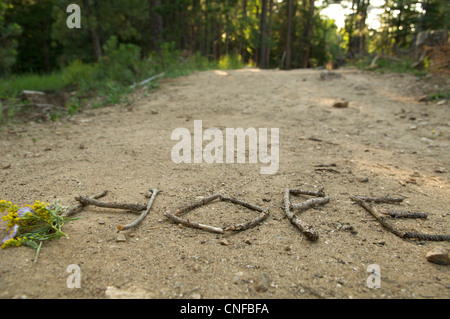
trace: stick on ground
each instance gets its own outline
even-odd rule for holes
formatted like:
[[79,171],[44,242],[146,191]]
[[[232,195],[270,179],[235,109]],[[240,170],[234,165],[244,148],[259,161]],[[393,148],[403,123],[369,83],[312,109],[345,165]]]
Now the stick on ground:
[[[394,234],[403,239],[414,239],[432,241],[450,241],[450,235],[444,235],[426,234],[414,232],[408,232],[402,231],[390,223],[390,219],[388,219],[388,215],[383,214],[377,211],[373,203],[369,203],[362,199],[365,197],[351,196],[350,198],[361,206],[373,215],[377,220],[377,221]],[[424,216],[420,218],[425,218]]]
[[224,230],[221,228],[219,228],[198,223],[189,221],[189,220],[181,218],[171,213],[167,212],[166,211],[165,216],[170,219],[174,222],[180,224],[182,224],[189,227],[196,228],[211,232],[223,234]]
[[136,204],[119,203],[109,202],[104,202],[89,198],[85,196],[79,196],[74,199],[85,205],[91,205],[104,208],[110,208],[128,210],[136,212],[139,212],[145,209],[146,209],[146,205]]
[[[189,205],[176,209],[173,213],[167,212],[165,214],[166,217],[170,219],[174,222],[185,225],[191,227],[222,234],[226,231],[243,231],[256,226],[267,218],[270,212],[256,205],[245,202],[241,200],[232,198],[219,194],[215,194],[204,198]],[[222,228],[215,227],[194,222],[179,217],[180,215],[188,212],[196,208],[207,204],[218,198],[222,201],[226,201],[243,206],[256,211],[261,212],[260,216],[248,222],[236,225],[229,226]]]
[[380,197],[372,197],[360,196],[356,196],[352,195],[352,197],[357,197],[357,198],[366,202],[379,203],[399,203],[403,201],[403,198],[392,198],[388,196]]
[[152,195],[147,206],[146,210],[133,222],[129,224],[125,225],[120,225],[116,228],[118,228],[118,231],[122,231],[130,229],[140,224],[144,219],[150,211],[154,201],[158,193],[162,191],[160,191],[155,189],[151,189]]
[[290,190],[290,194],[295,195],[308,195],[318,197],[325,197],[324,188],[322,187],[317,191],[313,191],[298,189],[292,189]]
[[311,208],[316,207],[316,206],[325,204],[329,202],[330,198],[329,196],[325,196],[327,197],[317,198],[313,198],[299,204],[291,204],[292,209],[294,210],[298,210],[301,212],[302,212]]
[[352,195],[350,198],[354,201],[356,202],[366,210],[372,214],[381,225],[390,231],[394,234],[401,238],[404,238],[405,232],[404,232],[400,230],[395,226],[390,223],[390,219],[386,216],[378,212],[378,211],[373,204],[374,200],[369,202],[363,199],[366,197],[361,197]]
[[296,216],[292,210],[293,206],[290,202],[290,190],[286,188],[284,196],[284,211],[286,215],[292,224],[296,226],[308,239],[314,241],[318,239],[319,238],[319,234],[318,233],[313,227],[301,220]]
[[383,214],[390,216],[394,218],[414,218],[419,219],[417,218],[422,218],[426,219],[428,216],[428,214],[427,213],[423,213],[404,211],[382,211]]
[[[80,203],[75,206],[71,208],[62,215],[65,217],[67,217],[72,215],[76,213],[83,208],[87,206],[87,205],[84,204],[80,202]],[[107,191],[106,190],[101,193],[94,196],[92,198],[97,200],[107,195]]]

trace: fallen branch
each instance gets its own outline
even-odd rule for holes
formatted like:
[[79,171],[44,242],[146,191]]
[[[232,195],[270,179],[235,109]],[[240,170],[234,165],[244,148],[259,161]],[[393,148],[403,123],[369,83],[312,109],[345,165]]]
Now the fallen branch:
[[421,213],[404,211],[382,211],[383,214],[390,216],[394,218],[427,218],[429,214],[425,213]]
[[316,207],[316,206],[325,204],[329,202],[330,198],[329,196],[325,196],[327,197],[317,198],[313,198],[299,204],[291,204],[292,209],[294,210],[298,210],[301,212],[302,212],[311,208]]
[[155,189],[151,189],[152,193],[152,195],[147,206],[146,210],[133,222],[129,224],[125,225],[120,225],[117,227],[118,231],[122,231],[130,229],[140,224],[150,211],[154,201],[158,193],[162,191],[160,191]]
[[292,210],[293,208],[291,203],[290,202],[290,190],[286,188],[284,196],[284,211],[287,217],[293,225],[294,225],[310,240],[314,241],[318,239],[319,238],[319,234],[318,233],[313,227],[296,217]]
[[146,84],[152,81],[165,75],[166,74],[163,73],[156,75],[149,78],[137,84],[135,84],[129,87],[132,89],[133,89],[137,86],[141,86]]
[[403,198],[392,198],[387,196],[381,197],[374,197],[358,196],[354,196],[354,195],[351,197],[355,197],[366,202],[379,203],[399,203],[403,201]]
[[337,170],[332,168],[316,168],[315,171],[326,171],[335,173],[340,174],[340,171]]
[[146,209],[146,205],[134,204],[120,203],[108,202],[104,202],[89,198],[85,196],[79,196],[74,199],[78,201],[86,206],[91,205],[104,208],[108,208],[121,209],[128,210],[136,212],[139,212],[145,209]]
[[208,197],[206,197],[199,201],[197,201],[191,204],[181,208],[175,210],[174,215],[177,216],[188,212],[194,209],[195,208],[202,206],[218,198],[220,198],[221,195],[219,194],[215,194]]
[[225,231],[243,231],[248,229],[254,227],[262,222],[269,216],[269,212],[267,211],[263,211],[258,217],[246,223],[230,226],[224,228]]
[[450,241],[450,235],[443,235],[429,234],[425,234],[414,232],[406,232],[404,236],[404,238],[414,239],[432,241]]
[[176,223],[185,225],[189,227],[196,228],[211,232],[223,234],[224,230],[221,228],[219,228],[202,224],[201,224],[184,219],[174,215],[174,214],[167,212],[166,211],[165,216],[170,219]]
[[304,190],[298,189],[290,190],[290,194],[297,195],[308,195],[318,197],[325,197],[324,189],[322,186],[318,191],[314,191]]
[[[191,227],[222,234],[226,231],[243,231],[256,226],[267,218],[269,214],[269,211],[258,206],[253,204],[248,203],[244,201],[221,195],[222,194],[216,194],[204,198],[191,204],[175,210],[174,213],[166,212],[165,216],[177,223],[185,225]],[[196,208],[207,204],[218,198],[222,201],[226,201],[243,206],[252,210],[258,211],[262,213],[259,216],[252,220],[248,222],[240,224],[220,228],[189,221],[188,219],[185,219],[178,217],[182,214],[184,214]]]
[[[87,205],[81,202],[75,206],[71,208],[62,215],[65,217],[71,216]],[[92,198],[97,200],[107,195],[107,191],[106,190],[101,193],[92,197]]]
[[241,200],[228,197],[224,196],[220,196],[220,199],[223,201],[227,201],[249,208],[249,209],[261,212],[265,212],[266,211],[262,208],[256,205],[245,202]]
[[[364,208],[374,216],[380,224],[397,236],[403,239],[415,239],[433,241],[450,241],[450,235],[444,235],[426,234],[414,232],[408,232],[402,231],[393,225],[391,225],[387,216],[391,216],[391,214],[383,212],[383,214],[377,211],[374,205],[362,199],[365,197],[356,196],[352,195],[350,198]],[[411,218],[425,218],[429,215],[421,213],[398,212],[396,213],[403,213],[398,215],[417,216],[415,217],[408,217]],[[421,216],[423,217],[416,217]]]
[[374,202],[369,202],[363,199],[363,197],[356,196],[352,195],[350,198],[372,214],[381,225],[390,231],[394,234],[401,238],[404,238],[405,234],[406,233],[400,230],[389,222],[391,220],[388,217],[378,212],[374,205],[372,203]]

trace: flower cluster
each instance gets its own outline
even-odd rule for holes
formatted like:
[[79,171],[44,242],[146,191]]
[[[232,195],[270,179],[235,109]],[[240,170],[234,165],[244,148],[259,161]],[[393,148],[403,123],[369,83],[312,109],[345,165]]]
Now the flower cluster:
[[1,248],[12,247],[16,247],[24,244],[33,248],[38,248],[37,241],[41,242],[45,240],[53,239],[57,239],[63,236],[68,237],[61,229],[64,223],[73,219],[60,216],[67,208],[60,205],[58,200],[53,204],[37,201],[31,206],[26,204],[22,209],[8,201],[0,200],[0,212],[8,212],[2,218],[7,224],[7,229],[8,235],[1,241]]

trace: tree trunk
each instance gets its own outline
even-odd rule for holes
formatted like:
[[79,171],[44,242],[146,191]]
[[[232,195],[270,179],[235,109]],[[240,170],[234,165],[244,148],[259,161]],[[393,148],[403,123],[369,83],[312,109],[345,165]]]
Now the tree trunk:
[[95,28],[92,24],[92,22],[90,18],[91,16],[91,10],[89,2],[89,0],[83,0],[83,4],[85,8],[88,22],[88,26],[91,37],[91,38],[93,49],[95,56],[95,60],[97,60],[102,56],[102,52],[100,43],[99,38],[97,32]]
[[292,18],[293,4],[293,0],[288,0],[287,7],[287,28],[286,49],[286,61],[285,66],[286,64],[286,69],[290,69],[291,67],[292,51],[291,46],[292,48]]
[[309,0],[309,7],[307,20],[307,24],[305,29],[304,38],[304,46],[302,60],[302,65],[301,63],[302,68],[306,68],[308,67],[308,63],[311,50],[311,38],[313,34],[313,21],[315,8],[314,5],[315,0]]
[[229,30],[229,5],[228,0],[227,0],[225,6],[226,4],[225,13],[225,24],[226,22],[225,29],[226,36],[225,43],[225,55],[228,56],[229,54],[229,35],[230,37]]
[[[245,35],[245,28],[242,28],[241,30],[240,41],[240,53],[243,61],[247,61],[247,47]],[[243,0],[243,9],[242,7],[243,13],[243,17],[244,21],[247,21],[247,0]]]
[[259,66],[260,68],[264,68],[266,67],[265,63],[266,45],[267,22],[267,8],[268,0],[262,0],[261,18],[260,29],[260,43],[259,62]]
[[158,52],[160,52],[160,48],[163,41],[163,35],[162,37],[163,27],[163,23],[162,16],[156,11],[161,5],[161,0],[150,0],[149,3],[150,12],[150,16],[151,36],[152,36],[151,43],[151,50]]
[[[272,26],[273,8],[274,2],[273,0],[269,0],[269,12],[268,31],[267,35],[271,40],[272,34]],[[266,48],[265,61],[265,65],[268,69],[270,66],[270,57],[271,49],[270,45],[267,45]]]
[[209,52],[210,52],[209,48],[210,42],[210,30],[209,11],[209,0],[205,0],[205,6],[204,21],[205,25],[204,32],[204,56],[209,57]]

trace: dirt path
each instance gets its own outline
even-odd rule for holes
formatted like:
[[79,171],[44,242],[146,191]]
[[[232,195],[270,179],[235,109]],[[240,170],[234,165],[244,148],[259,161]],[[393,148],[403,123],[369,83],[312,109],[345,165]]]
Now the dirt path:
[[[0,197],[22,205],[39,200],[52,201],[58,197],[67,205],[75,205],[74,196],[96,194],[104,190],[110,191],[106,200],[146,204],[145,193],[149,187],[164,190],[156,199],[152,211],[138,228],[124,232],[126,242],[117,242],[116,226],[136,219],[136,214],[90,207],[77,214],[82,218],[65,226],[70,238],[43,244],[38,264],[33,264],[34,251],[26,247],[0,250],[0,298],[99,298],[132,296],[144,298],[450,298],[450,268],[428,262],[424,255],[435,246],[450,248],[449,243],[411,242],[398,238],[386,230],[365,211],[349,199],[351,194],[383,196],[387,194],[404,197],[404,202],[397,209],[429,212],[427,220],[395,220],[399,228],[427,233],[449,234],[450,115],[448,104],[419,103],[421,82],[410,76],[368,74],[353,70],[341,70],[342,78],[322,81],[319,71],[261,71],[252,68],[233,71],[207,71],[174,80],[163,81],[160,89],[152,93],[142,90],[133,95],[135,102],[129,107],[112,107],[84,112],[68,121],[46,124],[35,124],[1,131],[0,144],[3,150],[0,173],[2,186]],[[170,140],[172,131],[177,128],[194,129],[194,120],[203,120],[203,128],[279,128],[279,169],[275,175],[260,175],[260,168],[265,164],[174,164],[171,158],[171,149],[178,142]],[[270,217],[261,225],[246,231],[219,235],[176,225],[164,217],[163,213],[219,191],[270,209]],[[301,218],[315,226],[321,236],[317,242],[310,242],[285,218],[282,206],[284,188],[323,188],[332,199],[328,205],[302,213]],[[222,227],[254,218],[257,214],[226,202],[218,202],[188,213],[191,220]],[[67,289],[67,267],[72,264],[79,265],[82,277],[80,289]],[[381,272],[381,289],[367,288],[368,265],[378,264]],[[332,163],[336,171],[317,171],[317,165]],[[349,101],[348,108],[336,108],[331,105],[342,98]],[[220,244],[226,238],[228,245]]]

